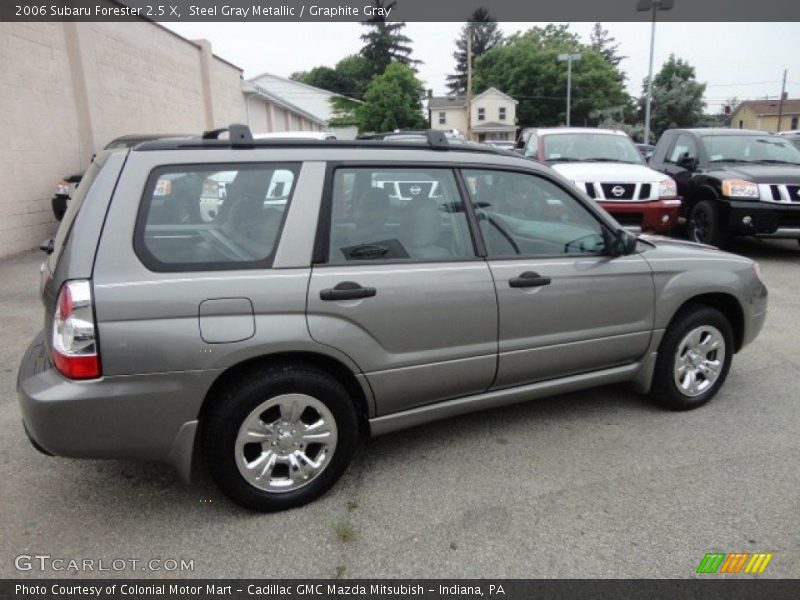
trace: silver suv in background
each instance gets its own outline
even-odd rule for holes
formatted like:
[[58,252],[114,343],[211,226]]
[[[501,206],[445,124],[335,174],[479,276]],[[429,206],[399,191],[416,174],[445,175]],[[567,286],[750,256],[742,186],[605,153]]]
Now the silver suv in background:
[[[433,131],[420,142],[254,140],[245,126],[231,126],[228,139],[152,141],[127,150],[102,152],[95,158],[66,214],[41,274],[45,330],[31,343],[18,372],[18,390],[25,427],[34,445],[46,453],[70,457],[147,459],[170,463],[187,479],[195,456],[202,454],[216,483],[234,501],[253,510],[273,511],[298,506],[323,494],[344,473],[360,438],[474,411],[603,384],[626,382],[671,410],[695,409],[711,399],[723,385],[734,355],[758,335],[766,315],[767,294],[754,261],[693,243],[634,237],[553,169],[518,156],[477,145],[453,145]],[[382,181],[435,181],[436,191],[394,203]],[[225,199],[213,215],[199,211],[205,189],[226,172]],[[278,175],[288,186],[277,200],[269,195]]]

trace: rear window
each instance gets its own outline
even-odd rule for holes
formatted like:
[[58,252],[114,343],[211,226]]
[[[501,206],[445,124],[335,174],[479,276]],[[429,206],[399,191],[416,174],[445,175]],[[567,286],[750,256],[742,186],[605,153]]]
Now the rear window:
[[167,166],[154,170],[149,177],[140,209],[134,241],[136,253],[147,267],[156,271],[209,270],[270,267],[300,167],[299,163],[249,163],[243,164]]

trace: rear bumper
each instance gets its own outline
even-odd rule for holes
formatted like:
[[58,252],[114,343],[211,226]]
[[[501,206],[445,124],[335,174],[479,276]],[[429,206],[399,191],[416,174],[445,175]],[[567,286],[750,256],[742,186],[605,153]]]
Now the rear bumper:
[[622,225],[634,229],[638,227],[641,231],[663,232],[672,228],[677,222],[681,206],[680,200],[629,201],[623,202],[616,202],[598,199],[598,203]]
[[726,219],[728,231],[734,235],[746,235],[764,237],[800,239],[800,202],[792,205],[783,205],[754,201],[724,201],[728,207]]
[[165,462],[174,466],[185,480],[189,478],[199,409],[217,371],[200,371],[109,377],[91,381],[73,381],[65,379],[50,365],[42,333],[30,345],[19,368],[17,390],[25,427],[33,444],[43,452],[58,456],[81,458],[143,459]]

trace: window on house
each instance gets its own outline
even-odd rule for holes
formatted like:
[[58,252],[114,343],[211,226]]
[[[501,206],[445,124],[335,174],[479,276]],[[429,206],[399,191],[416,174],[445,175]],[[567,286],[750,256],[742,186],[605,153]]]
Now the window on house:
[[506,120],[506,107],[499,107],[498,112],[498,116],[499,120]]
[[446,124],[446,111],[442,111],[438,113],[438,121],[440,125],[442,125]]
[[484,121],[485,119],[485,108],[478,108],[477,111],[477,117],[478,121]]
[[743,120],[739,120],[738,127],[740,129],[744,128],[743,127]]
[[790,130],[794,130],[798,129],[798,116],[796,115],[792,117],[791,121]]

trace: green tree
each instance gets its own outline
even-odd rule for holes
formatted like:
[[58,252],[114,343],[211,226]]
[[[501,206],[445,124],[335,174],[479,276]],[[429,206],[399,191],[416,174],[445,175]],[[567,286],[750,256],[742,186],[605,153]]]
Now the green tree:
[[456,68],[454,73],[447,76],[447,86],[450,93],[456,95],[466,93],[467,81],[467,45],[468,39],[471,34],[471,48],[473,60],[473,68],[476,59],[482,56],[492,48],[502,42],[502,33],[499,29],[497,23],[486,8],[480,7],[473,12],[467,19],[467,23],[463,26],[459,37],[456,41],[456,51],[452,54],[456,62]]
[[[704,122],[705,102],[703,98],[707,84],[697,82],[694,68],[688,62],[677,58],[672,54],[653,79],[651,107],[651,141],[657,139],[668,128],[696,126]],[[643,95],[640,101],[643,111],[646,100],[647,77],[643,83]]]
[[620,44],[616,42],[616,38],[610,35],[609,31],[603,27],[601,23],[596,22],[590,35],[590,47],[601,54],[615,69],[620,83],[624,83],[627,78],[625,72],[620,69],[619,65],[621,61],[629,57],[619,54],[619,48]]
[[422,112],[421,100],[424,93],[423,86],[409,66],[399,62],[392,62],[386,68],[383,74],[377,76],[373,79],[364,96],[364,104],[358,106],[355,111],[360,131],[384,132],[400,128],[425,128],[427,124]]
[[[412,51],[410,44],[412,40],[400,32],[406,27],[404,22],[387,22],[384,16],[376,15],[362,24],[370,29],[360,37],[364,44],[359,54],[367,61],[370,76],[381,75],[393,60],[413,67],[421,62],[410,58]],[[375,8],[392,9],[397,3],[384,4],[384,0],[373,0]]]
[[557,60],[558,54],[568,52],[582,52],[582,60],[572,63],[572,121],[575,125],[598,121],[595,111],[628,105],[629,98],[617,77],[615,69],[599,52],[581,43],[577,35],[566,25],[548,25],[544,27],[535,27],[525,32],[512,35],[502,44],[494,47],[476,62],[474,87],[479,92],[493,86],[518,100],[517,115],[520,126],[550,126],[563,124],[565,120],[567,76],[566,64]]
[[349,55],[342,59],[332,68],[325,66],[319,66],[307,71],[295,72],[289,77],[294,80],[352,98],[361,99],[371,79],[369,65],[365,59],[358,55]]

